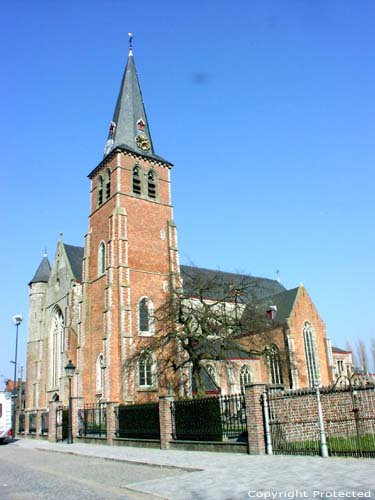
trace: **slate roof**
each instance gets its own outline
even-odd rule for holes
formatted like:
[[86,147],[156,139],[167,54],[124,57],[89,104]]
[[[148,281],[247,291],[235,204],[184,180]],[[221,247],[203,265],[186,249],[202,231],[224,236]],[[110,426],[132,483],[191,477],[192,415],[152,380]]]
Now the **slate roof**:
[[219,293],[220,283],[229,283],[234,285],[238,284],[239,286],[248,285],[254,299],[258,300],[285,291],[285,287],[276,280],[240,274],[225,272],[217,270],[213,270],[191,266],[181,265],[180,268],[183,281],[183,288],[185,293],[189,295],[194,293],[195,283],[194,281],[197,276],[202,283],[217,283],[217,290],[215,286],[208,290],[205,298],[212,299],[220,299]]
[[64,248],[69,262],[71,267],[72,272],[75,278],[78,282],[82,282],[82,261],[84,254],[84,248],[76,246],[69,245],[64,243]]
[[[118,148],[130,151],[160,161],[166,162],[167,161],[155,154],[148,122],[140,86],[134,60],[132,48],[130,48],[126,67],[123,76],[118,97],[113,115],[112,122],[109,132],[104,157],[111,153],[114,149]],[[136,140],[137,135],[147,138],[150,144],[150,149],[147,151],[138,147]],[[143,123],[140,127],[138,124],[140,119]],[[114,129],[112,128],[113,123]]]
[[30,285],[34,283],[46,283],[48,282],[51,269],[51,266],[49,262],[48,257],[44,255],[40,264],[34,276],[30,282],[29,281],[29,285]]
[[290,317],[298,293],[299,287],[292,289],[288,290],[284,290],[283,292],[266,297],[263,302],[265,307],[272,305],[276,306],[277,310],[274,318],[275,322],[281,323]]
[[353,352],[350,350],[344,350],[340,348],[332,346],[332,352],[340,354],[344,354],[351,353]]

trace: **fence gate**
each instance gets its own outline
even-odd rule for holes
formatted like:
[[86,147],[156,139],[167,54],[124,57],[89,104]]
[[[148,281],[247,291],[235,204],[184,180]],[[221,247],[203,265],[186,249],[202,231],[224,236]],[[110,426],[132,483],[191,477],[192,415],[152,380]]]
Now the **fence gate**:
[[68,407],[63,406],[59,406],[56,410],[56,441],[58,442],[66,440],[68,435]]

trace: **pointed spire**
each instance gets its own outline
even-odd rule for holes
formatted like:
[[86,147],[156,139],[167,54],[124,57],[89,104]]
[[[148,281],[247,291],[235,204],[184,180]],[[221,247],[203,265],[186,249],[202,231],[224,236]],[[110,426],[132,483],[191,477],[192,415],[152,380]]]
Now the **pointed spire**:
[[51,266],[47,257],[46,252],[43,256],[42,260],[34,276],[30,282],[29,281],[29,286],[34,283],[46,283],[48,282],[51,269]]
[[133,34],[129,32],[129,48],[128,59],[121,85],[113,117],[110,125],[108,137],[104,153],[104,157],[110,153],[116,147],[122,147],[149,157],[155,157],[148,123],[138,78],[134,62],[132,41],[133,39]]

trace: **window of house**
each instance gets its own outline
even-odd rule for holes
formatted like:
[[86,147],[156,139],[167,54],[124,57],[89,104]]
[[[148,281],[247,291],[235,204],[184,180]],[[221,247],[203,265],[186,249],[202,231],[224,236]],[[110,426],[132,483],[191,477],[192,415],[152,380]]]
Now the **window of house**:
[[109,169],[106,170],[105,179],[105,199],[108,200],[111,194],[111,173]]
[[247,365],[243,365],[240,370],[240,384],[241,392],[243,393],[245,392],[245,388],[246,386],[251,384],[253,380],[252,373],[250,367]]
[[156,199],[156,176],[154,171],[152,170],[151,169],[148,173],[148,197],[152,199]]
[[98,177],[97,186],[97,203],[98,207],[102,205],[103,201],[103,180],[102,176],[100,176]]
[[153,366],[153,360],[151,355],[147,353],[142,355],[139,360],[138,366],[139,384],[140,387],[150,387],[154,385]]
[[281,367],[280,356],[279,348],[274,344],[266,349],[266,357],[269,373],[269,379],[271,384],[282,384],[283,380]]
[[320,377],[319,368],[315,335],[313,331],[312,326],[309,322],[305,322],[303,329],[303,333],[305,353],[309,385],[312,387],[320,382]]
[[105,256],[105,243],[103,242],[101,242],[99,246],[98,253],[98,276],[100,276],[104,274],[106,269]]
[[140,195],[141,193],[141,185],[140,168],[137,166],[133,168],[132,183],[132,190],[134,194]]
[[96,391],[97,393],[101,393],[103,389],[103,377],[104,373],[103,366],[104,358],[102,353],[100,353],[97,359],[96,366]]
[[344,368],[344,364],[343,360],[338,360],[337,363],[338,373],[340,374],[344,372],[345,371]]
[[52,318],[51,333],[51,383],[53,387],[57,386],[59,382],[60,373],[61,369],[61,357],[63,349],[64,331],[64,319],[62,313],[60,309],[56,308]]
[[139,300],[138,306],[138,324],[140,333],[145,333],[152,334],[152,318],[153,306],[151,301],[148,297],[144,297]]

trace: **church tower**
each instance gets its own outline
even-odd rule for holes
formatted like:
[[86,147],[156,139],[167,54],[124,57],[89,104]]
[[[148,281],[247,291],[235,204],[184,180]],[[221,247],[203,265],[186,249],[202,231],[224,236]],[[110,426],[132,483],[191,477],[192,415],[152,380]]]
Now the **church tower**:
[[78,392],[87,403],[99,400],[108,401],[149,401],[156,397],[158,388],[147,372],[147,366],[142,365],[140,374],[138,367],[134,366],[132,375],[124,370],[124,365],[138,346],[147,347],[147,342],[155,332],[151,313],[163,304],[169,291],[174,288],[179,275],[176,228],[173,221],[173,208],[171,202],[170,175],[172,164],[155,153],[134,61],[132,46],[130,45],[127,63],[110,127],[103,160],[88,176],[91,181],[91,210],[83,260],[83,296],[82,324],[78,348],[77,364],[79,369]]

